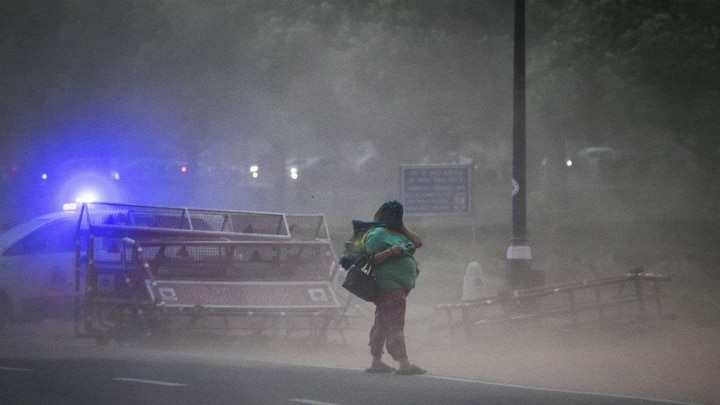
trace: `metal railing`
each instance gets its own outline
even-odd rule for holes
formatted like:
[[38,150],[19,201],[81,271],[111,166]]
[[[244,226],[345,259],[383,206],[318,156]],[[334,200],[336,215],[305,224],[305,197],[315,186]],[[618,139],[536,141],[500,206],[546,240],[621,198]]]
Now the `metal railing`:
[[83,207],[75,240],[76,258],[76,292],[75,335],[93,337],[102,344],[114,338],[140,334],[148,336],[159,330],[198,329],[216,318],[226,325],[247,319],[254,331],[261,333],[268,329],[304,329],[316,333],[319,338],[325,338],[331,325],[341,313],[342,298],[336,293],[337,259],[330,240],[324,217],[320,214],[282,214],[140,206],[100,203]]
[[[669,277],[645,272],[637,268],[625,275],[577,281],[522,290],[513,290],[493,296],[474,300],[436,305],[434,318],[438,315],[444,314],[448,326],[453,329],[460,325],[468,335],[472,336],[478,327],[494,324],[527,321],[548,318],[558,318],[572,324],[580,323],[582,317],[589,318],[590,322],[605,321],[631,316],[645,322],[652,314],[647,302],[654,303],[656,316],[663,315],[661,284],[670,281]],[[652,285],[649,290],[647,284]]]

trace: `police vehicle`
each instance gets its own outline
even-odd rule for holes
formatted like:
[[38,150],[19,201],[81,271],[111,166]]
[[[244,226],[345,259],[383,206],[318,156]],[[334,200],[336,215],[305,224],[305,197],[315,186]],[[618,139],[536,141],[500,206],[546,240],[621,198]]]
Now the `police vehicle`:
[[0,235],[0,327],[4,327],[10,319],[37,319],[47,317],[70,317],[76,287],[75,272],[75,250],[74,241],[79,217],[73,209],[37,217],[8,230]]

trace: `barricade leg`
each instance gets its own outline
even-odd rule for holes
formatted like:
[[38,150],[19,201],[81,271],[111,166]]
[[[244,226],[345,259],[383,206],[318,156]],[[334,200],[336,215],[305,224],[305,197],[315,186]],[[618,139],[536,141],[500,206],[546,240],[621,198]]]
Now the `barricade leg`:
[[634,278],[634,284],[636,296],[638,301],[638,308],[640,315],[640,320],[644,322],[647,320],[647,315],[643,297],[642,290],[641,281],[639,277]]

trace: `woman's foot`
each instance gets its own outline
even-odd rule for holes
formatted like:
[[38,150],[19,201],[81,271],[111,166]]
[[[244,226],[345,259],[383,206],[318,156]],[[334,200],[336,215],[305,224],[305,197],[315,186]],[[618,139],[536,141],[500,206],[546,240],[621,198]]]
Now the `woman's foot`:
[[401,365],[400,369],[396,371],[394,371],[394,374],[399,375],[422,375],[427,373],[427,370],[425,370],[415,365],[409,364],[409,363],[405,365]]
[[384,363],[380,362],[376,363],[377,362],[373,362],[370,368],[365,369],[365,372],[372,373],[389,373],[394,372],[397,370],[396,369]]

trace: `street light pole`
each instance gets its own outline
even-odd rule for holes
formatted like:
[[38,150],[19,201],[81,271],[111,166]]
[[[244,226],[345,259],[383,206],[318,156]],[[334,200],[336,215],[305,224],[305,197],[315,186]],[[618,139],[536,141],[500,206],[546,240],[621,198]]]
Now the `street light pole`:
[[514,21],[514,45],[513,110],[513,167],[512,194],[512,235],[511,244],[508,248],[506,256],[509,266],[509,284],[512,289],[519,289],[537,286],[544,284],[544,276],[542,272],[533,271],[531,267],[532,255],[527,236],[526,136],[526,123],[525,40],[525,0],[515,0]]

